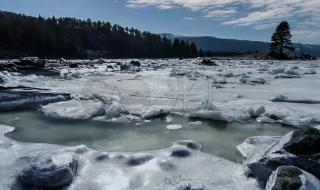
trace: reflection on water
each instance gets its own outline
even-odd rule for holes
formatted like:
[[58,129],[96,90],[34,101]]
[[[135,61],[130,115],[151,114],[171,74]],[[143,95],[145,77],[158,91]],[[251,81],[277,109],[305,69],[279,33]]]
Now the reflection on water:
[[0,114],[0,123],[10,125],[17,128],[14,132],[7,134],[7,136],[18,141],[27,142],[36,142],[67,145],[77,145],[84,144],[94,149],[105,151],[139,151],[163,148],[169,147],[174,141],[185,139],[190,139],[200,142],[203,146],[203,151],[208,153],[226,158],[233,161],[240,161],[241,159],[235,147],[243,141],[246,137],[261,135],[282,135],[291,130],[277,125],[256,124],[228,124],[205,120],[201,120],[203,125],[189,125],[189,119],[178,117],[173,117],[171,124],[178,124],[183,126],[183,129],[169,131],[165,127],[169,124],[164,120],[157,119],[150,122],[143,122],[138,125],[135,123],[112,123],[85,121],[78,121],[52,120],[47,118],[36,112],[18,112],[16,113],[10,113]]

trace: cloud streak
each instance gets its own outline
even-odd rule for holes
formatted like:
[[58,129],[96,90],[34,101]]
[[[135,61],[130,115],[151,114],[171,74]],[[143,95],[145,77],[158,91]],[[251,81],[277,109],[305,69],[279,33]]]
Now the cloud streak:
[[[185,8],[195,12],[199,12],[203,17],[214,20],[220,21],[222,25],[239,27],[248,26],[258,29],[264,29],[274,27],[280,20],[287,20],[295,25],[302,22],[301,26],[297,26],[298,30],[305,31],[298,34],[304,34],[309,30],[313,35],[317,28],[315,27],[320,25],[320,0],[127,0],[127,7],[140,7],[149,6],[161,9],[166,9]],[[302,23],[309,23],[308,25]]]

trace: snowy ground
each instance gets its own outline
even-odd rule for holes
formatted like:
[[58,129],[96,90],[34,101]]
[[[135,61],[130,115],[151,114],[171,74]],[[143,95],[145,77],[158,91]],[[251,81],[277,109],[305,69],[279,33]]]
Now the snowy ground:
[[[320,89],[316,87],[320,86],[319,61],[302,62],[298,61],[241,61],[227,60],[215,61],[218,66],[199,66],[200,60],[194,59],[188,60],[140,60],[142,66],[139,72],[125,71],[119,71],[115,68],[109,70],[108,65],[113,64],[111,59],[103,64],[98,63],[93,66],[73,69],[67,68],[60,69],[61,77],[49,77],[32,75],[24,76],[7,73],[1,73],[6,82],[4,86],[11,87],[20,85],[37,88],[44,88],[54,92],[69,93],[76,99],[68,103],[59,103],[45,107],[41,110],[49,117],[75,118],[64,110],[63,106],[78,110],[85,108],[91,109],[84,115],[74,112],[76,118],[81,117],[85,119],[97,115],[94,119],[100,120],[121,119],[144,119],[158,115],[159,111],[170,112],[179,112],[187,116],[221,120],[229,122],[248,120],[251,116],[258,121],[280,123],[296,127],[302,127],[319,122]],[[117,60],[117,62],[128,62],[128,60]],[[262,113],[254,113],[259,108]],[[106,114],[98,114],[103,109]],[[122,117],[124,112],[127,112],[126,117]],[[131,114],[138,117],[127,117]],[[105,106],[99,105],[99,101]]]

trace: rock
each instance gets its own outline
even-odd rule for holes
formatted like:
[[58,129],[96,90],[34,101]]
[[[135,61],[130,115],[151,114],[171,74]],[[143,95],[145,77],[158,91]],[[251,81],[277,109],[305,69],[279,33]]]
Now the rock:
[[232,72],[229,72],[222,75],[225,77],[228,78],[235,76],[234,75]]
[[306,128],[289,133],[281,138],[268,138],[262,137],[248,138],[245,142],[238,146],[238,149],[246,159],[245,163],[250,170],[262,183],[266,183],[271,173],[281,166],[288,165],[294,166],[302,169],[312,174],[318,178],[320,178],[320,162],[318,161],[320,152],[319,151],[319,135],[320,133],[318,129],[312,128]]
[[209,59],[203,59],[200,64],[202,65],[209,66],[218,66],[215,62]]
[[320,157],[320,130],[313,128],[310,127],[305,129],[294,131],[292,135],[291,140],[283,146],[283,149],[292,154],[303,157],[309,157],[315,159],[319,159]]
[[114,66],[112,65],[108,65],[107,68],[110,69],[114,69]]
[[244,84],[248,83],[247,82],[247,79],[242,77],[241,77],[237,80],[239,80],[239,83]]
[[138,61],[132,61],[131,60],[130,65],[136,67],[141,67],[141,63]]
[[1,84],[5,83],[5,79],[0,76],[0,84]]
[[19,175],[19,179],[23,186],[36,189],[56,189],[64,187],[70,184],[73,180],[77,173],[78,165],[78,160],[73,154],[69,153],[59,153],[54,155],[48,155],[44,154],[39,156],[32,159],[31,163],[27,167],[23,169]]
[[265,79],[261,78],[254,78],[256,79],[251,79],[249,82],[253,84],[265,84],[266,83]]
[[178,141],[177,144],[185,146],[193,150],[200,150],[202,146],[198,142],[190,140],[180,140],[182,141]]
[[300,169],[296,167],[290,166],[280,166],[277,170],[273,172],[268,181],[266,186],[266,190],[315,190],[319,190],[320,188],[320,181],[315,177],[311,174]]
[[71,63],[69,66],[69,68],[79,68],[79,64],[77,63]]
[[171,156],[176,157],[181,157],[181,158],[190,156],[191,155],[191,151],[186,148],[180,147],[175,147],[177,148],[173,148],[171,152]]
[[126,64],[121,64],[120,66],[120,70],[129,70],[130,68],[130,66]]
[[137,155],[130,157],[127,163],[130,166],[136,166],[141,165],[149,161],[155,157],[149,154],[140,154],[142,155]]
[[19,62],[15,62],[15,64],[21,67],[30,67],[39,68],[41,69],[45,67],[46,61],[42,59],[40,59],[37,57],[24,57],[19,60]]
[[177,189],[178,190],[205,190],[205,187],[203,185],[199,184],[187,184],[189,185],[182,186]]
[[280,74],[275,77],[276,78],[281,78],[288,79],[297,78],[301,78],[301,76],[300,75],[296,75],[284,74]]
[[98,162],[106,160],[109,158],[109,154],[105,153],[103,153],[101,154],[96,157],[96,161],[100,161]]

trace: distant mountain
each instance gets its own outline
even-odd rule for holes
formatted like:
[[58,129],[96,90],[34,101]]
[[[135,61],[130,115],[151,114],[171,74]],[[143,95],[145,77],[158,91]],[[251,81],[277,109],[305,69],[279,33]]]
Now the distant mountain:
[[[224,39],[208,36],[196,37],[180,36],[176,36],[172,34],[161,34],[164,36],[171,39],[177,38],[185,40],[190,42],[194,42],[198,48],[202,48],[201,49],[206,51],[221,52],[244,53],[252,52],[267,53],[269,52],[269,42],[253,41],[244,40],[230,39]],[[320,45],[310,45],[304,44],[303,43],[302,48],[304,54],[310,54],[313,56],[320,57]],[[295,48],[296,48],[295,53],[296,55],[300,55],[300,44],[294,44]]]

